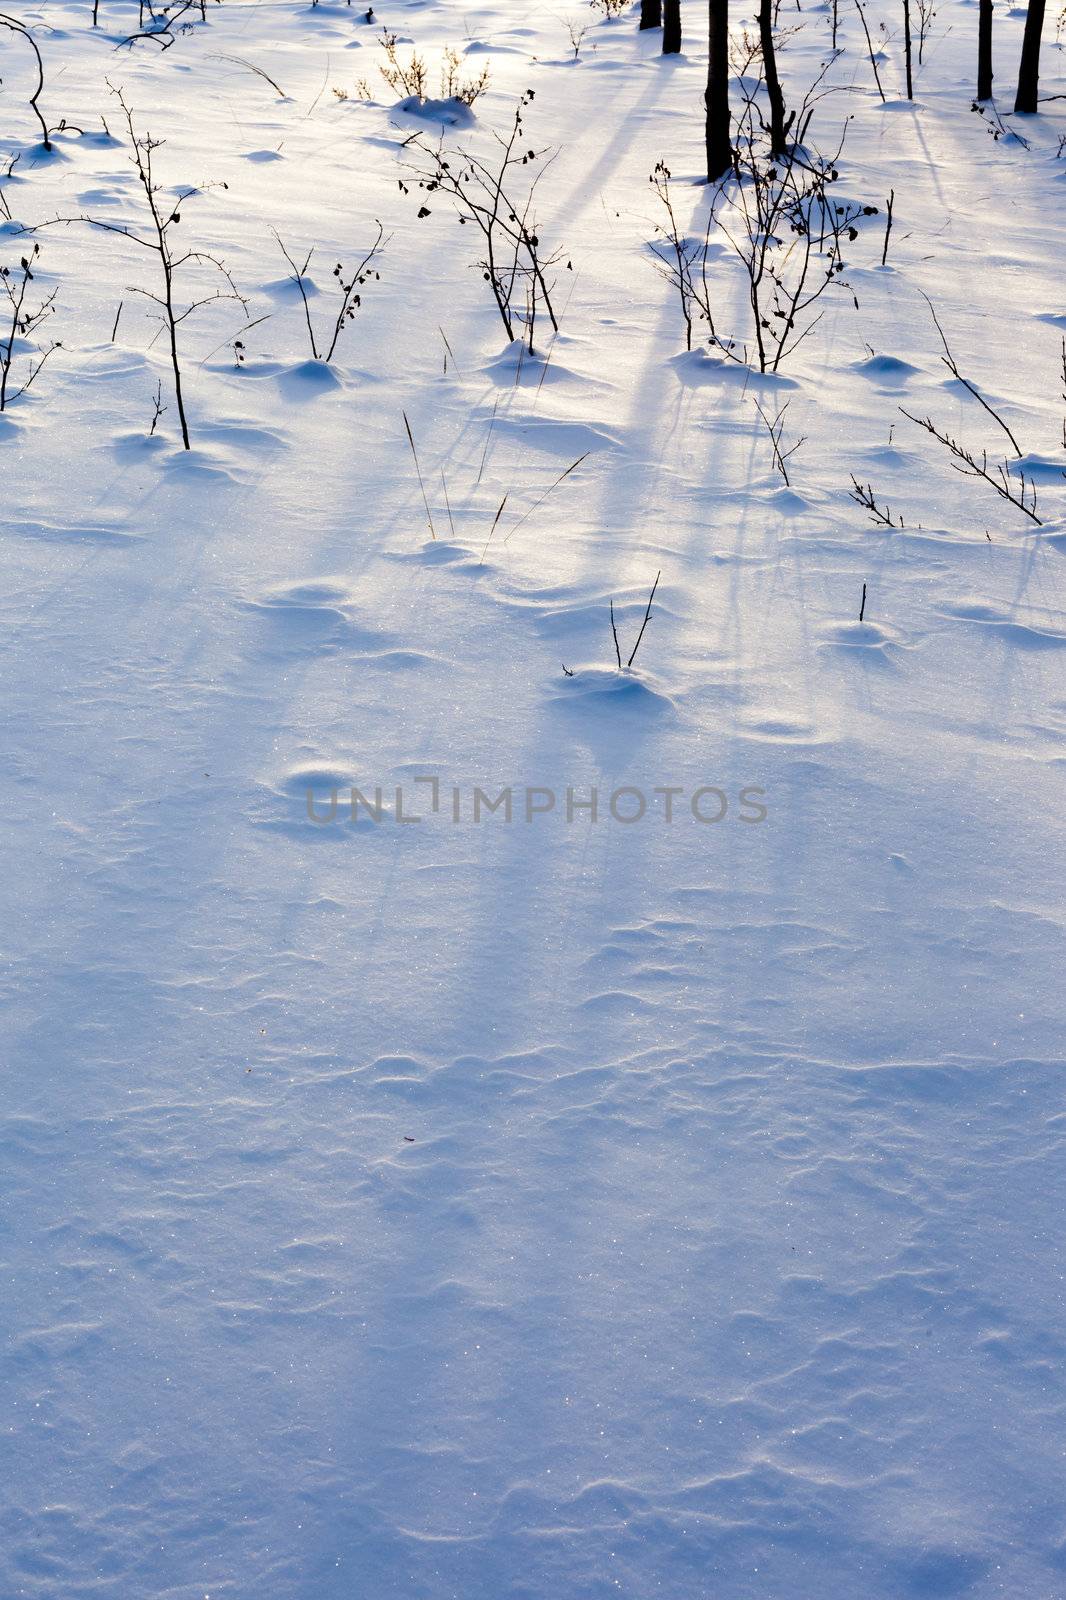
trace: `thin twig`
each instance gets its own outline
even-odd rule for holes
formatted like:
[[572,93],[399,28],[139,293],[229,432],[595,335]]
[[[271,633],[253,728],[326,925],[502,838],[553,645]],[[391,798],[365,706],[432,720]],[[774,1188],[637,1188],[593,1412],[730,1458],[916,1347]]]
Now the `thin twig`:
[[855,0],[862,23],[867,42],[869,55],[878,92],[883,104],[887,103],[878,71],[874,49],[861,0]]
[[893,221],[894,189],[892,189],[886,203],[887,213],[887,219],[883,247],[881,265],[886,266],[889,242]]
[[1028,482],[1028,499],[1026,494],[1027,482],[1024,474],[1020,474],[1020,489],[1017,493],[1013,491],[1008,465],[997,466],[995,475],[989,470],[987,452],[983,451],[980,461],[960,443],[938,429],[929,417],[921,418],[899,407],[902,414],[929,433],[948,449],[953,458],[952,464],[961,474],[977,477],[988,483],[999,496],[1012,504],[1039,526],[1044,525],[1035,510],[1036,502],[1035,484]]
[[944,347],[944,353],[941,360],[951,373],[968,391],[1005,432],[1018,458],[1023,454],[1013,433],[1006,422],[977,389],[960,371],[955,361],[932,301],[924,291],[919,290],[929,307],[931,315]]
[[626,664],[627,670],[631,667],[638,650],[651,613],[652,605],[661,575],[661,570],[657,575],[651,591],[644,618],[633,650]]
[[877,501],[870,484],[863,486],[852,473],[851,480],[853,487],[849,492],[850,497],[869,511],[874,522],[892,528],[904,528],[903,517],[894,518],[887,503],[882,507]]

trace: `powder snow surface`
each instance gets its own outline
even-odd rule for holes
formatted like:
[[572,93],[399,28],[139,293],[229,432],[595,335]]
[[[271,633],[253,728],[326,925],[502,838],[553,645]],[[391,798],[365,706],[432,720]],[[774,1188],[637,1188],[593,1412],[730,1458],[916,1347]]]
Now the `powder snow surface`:
[[[171,45],[120,42],[137,21],[133,0],[27,6],[46,63],[42,110],[58,132],[46,157],[27,106],[35,71],[23,41],[0,36],[2,150],[15,154],[0,261],[15,268],[30,226],[84,214],[132,228],[144,215],[111,83],[122,86],[166,186],[205,185],[181,215],[185,248],[220,253],[249,305],[219,300],[182,325],[193,452],[181,450],[148,251],[83,223],[42,228],[38,283],[57,303],[39,338],[63,343],[0,425],[3,682],[4,1305],[0,1595],[53,1600],[717,1600],[1066,1595],[1062,802],[1066,759],[1066,491],[1062,426],[1063,105],[1051,101],[998,140],[971,107],[977,6],[943,0],[906,104],[899,6],[867,6],[888,104],[881,104],[852,7],[807,142],[839,156],[839,196],[880,210],[864,220],[820,322],[778,379],[757,379],[685,345],[677,307],[649,249],[661,214],[647,176],[665,159],[683,228],[700,237],[705,7],[685,5],[686,54],[663,62],[658,39],[568,0],[388,0],[372,24],[357,6],[226,0]],[[556,264],[562,333],[519,364],[446,198],[411,187],[412,133],[435,144],[440,123],[400,111],[378,73],[380,21],[437,63],[448,44],[492,82],[454,139],[486,152],[527,88],[530,148],[558,150],[539,183],[536,222]],[[932,299],[958,364],[1016,434],[1042,525],[960,472],[900,404],[1001,460],[1014,456],[999,426],[948,372],[922,290]],[[315,325],[332,320],[336,279],[371,243],[377,218],[391,238],[330,368],[315,363],[276,231],[307,270]],[[830,10],[781,5],[781,74],[792,105],[828,56]],[[996,8],[996,87],[1009,111],[1023,21]],[[790,488],[777,473],[754,400],[784,417]],[[906,527],[876,526],[847,493],[854,473]],[[633,673],[616,672],[609,602],[626,656],[662,573]],[[744,302],[726,249],[711,261],[738,327]],[[515,811],[472,815],[472,791],[510,787]],[[727,797],[721,822],[697,822],[689,798],[702,786]],[[351,786],[382,793],[381,822],[344,810]],[[1043,92],[1062,93],[1061,58],[1048,17]],[[617,788],[648,797],[641,821],[610,816]],[[408,413],[437,537],[431,538],[402,418]],[[556,808],[524,821],[527,788],[553,790]],[[762,789],[765,821],[741,817],[741,789]],[[219,287],[208,266],[186,278],[190,299]],[[888,193],[896,196],[887,267],[880,265]],[[574,60],[565,17],[590,25]],[[167,410],[149,438],[157,381]]]

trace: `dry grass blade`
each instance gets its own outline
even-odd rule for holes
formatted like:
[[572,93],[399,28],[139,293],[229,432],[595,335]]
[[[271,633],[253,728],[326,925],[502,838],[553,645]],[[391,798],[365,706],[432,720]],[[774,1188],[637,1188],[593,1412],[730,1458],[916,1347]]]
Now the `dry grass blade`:
[[480,484],[486,463],[499,404],[499,395],[495,400],[476,481],[475,488]]
[[462,376],[451,346],[442,328],[438,326],[438,330],[444,345],[447,354],[445,362],[445,374],[447,371],[447,356],[450,356],[454,367],[458,376]]
[[543,503],[559,484],[575,470],[588,456],[591,452],[587,451],[568,467],[518,520],[512,527],[505,538],[504,543],[508,542],[514,533]]
[[436,537],[434,526],[419,462],[414,437],[405,410],[402,414],[415,465],[431,536],[434,541]]
[[446,480],[443,468],[441,468],[441,481],[449,523],[451,533],[454,541],[455,535],[455,527],[450,505],[450,499],[448,493]]
[[508,496],[509,495],[505,494],[498,508],[489,534],[479,560],[479,565],[484,559],[507,502]]
[[253,62],[237,56],[222,54],[216,54],[207,58],[216,60],[229,62],[243,67],[268,83],[277,93],[280,98],[287,98],[284,91],[271,76]]

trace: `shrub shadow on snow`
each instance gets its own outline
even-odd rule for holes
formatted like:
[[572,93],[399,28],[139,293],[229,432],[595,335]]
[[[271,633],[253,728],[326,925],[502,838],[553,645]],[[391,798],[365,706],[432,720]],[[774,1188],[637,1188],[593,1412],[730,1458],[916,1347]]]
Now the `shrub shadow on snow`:
[[875,622],[854,620],[823,625],[820,630],[820,649],[831,649],[857,655],[862,659],[875,665],[896,667],[895,658],[900,651],[907,647],[903,635],[896,630]]
[[19,438],[24,431],[24,420],[13,414],[14,408],[10,404],[0,415],[0,443],[12,443]]
[[448,566],[459,572],[470,573],[479,571],[488,572],[492,565],[482,561],[478,552],[454,542],[438,539],[427,539],[415,548],[404,548],[385,552],[388,559],[405,562],[414,562],[434,566]]
[[617,447],[617,439],[600,427],[585,423],[569,422],[533,415],[510,415],[497,417],[493,432],[498,436],[510,436],[525,445],[571,459],[585,453]]
[[150,435],[145,431],[131,431],[120,434],[105,447],[120,462],[127,465],[143,465],[149,462],[161,462],[171,448],[167,439],[161,434]]
[[1049,627],[1039,627],[1016,621],[992,605],[976,600],[940,606],[938,614],[948,620],[966,622],[998,636],[1005,642],[1021,649],[1032,650],[1060,649],[1066,646],[1066,636]]
[[309,400],[330,392],[339,390],[344,386],[335,366],[322,360],[312,358],[278,370],[276,375],[279,386],[289,399]]
[[560,335],[546,348],[539,348],[531,354],[526,344],[517,339],[478,370],[493,383],[504,389],[527,388],[538,390],[542,387],[570,383],[576,386],[610,387],[601,380],[594,380],[563,365],[554,354],[560,349],[564,336]]
[[8,537],[26,537],[36,541],[59,544],[84,545],[108,545],[125,546],[140,542],[145,536],[140,532],[116,527],[97,524],[75,524],[63,526],[52,523],[19,520],[8,525],[6,532]]
[[587,666],[572,669],[572,673],[552,682],[548,698],[553,704],[569,711],[606,713],[615,718],[659,718],[674,713],[677,709],[669,696],[653,686],[649,680],[634,670]]
[[1010,472],[1033,482],[1066,489],[1066,474],[1062,459],[1049,458],[1035,453],[1030,453],[1008,463],[1008,468]]
[[261,291],[274,297],[299,304],[305,296],[310,299],[319,295],[321,291],[309,275],[302,274],[303,295],[301,292],[301,286],[293,275],[267,281],[259,285]]
[[192,448],[187,450],[177,443],[171,443],[168,439],[166,451],[161,451],[158,458],[163,471],[168,476],[192,485],[196,483],[216,485],[236,486],[247,479],[240,469],[226,461],[220,454],[194,442]]
[[411,95],[401,100],[390,109],[390,119],[404,124],[437,128],[446,127],[450,129],[469,128],[475,125],[477,120],[472,108],[458,98],[420,100],[418,96]]
[[353,591],[341,582],[330,579],[277,584],[256,595],[244,597],[238,602],[244,609],[260,613],[269,625],[269,636],[263,647],[271,654],[282,655],[312,651],[318,652],[345,649],[355,652],[369,652],[391,649],[395,642],[392,636],[362,624],[358,618],[359,602]]
[[861,376],[885,388],[900,388],[919,373],[919,369],[906,361],[889,355],[871,355],[868,359],[853,363],[852,370]]
[[672,367],[680,383],[686,387],[725,386],[747,389],[773,391],[799,388],[797,380],[781,373],[764,373],[723,357],[717,357],[701,348],[670,357],[668,363]]
[[[353,767],[323,759],[311,760],[291,766],[275,778],[261,781],[248,810],[248,820],[256,827],[304,841],[342,842],[375,833],[395,816],[390,792],[361,779]],[[372,810],[352,801],[353,789],[365,797]]]

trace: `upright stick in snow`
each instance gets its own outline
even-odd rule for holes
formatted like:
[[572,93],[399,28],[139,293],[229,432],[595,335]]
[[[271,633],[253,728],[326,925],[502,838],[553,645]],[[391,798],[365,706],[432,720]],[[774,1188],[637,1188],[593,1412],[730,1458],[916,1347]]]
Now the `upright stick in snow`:
[[907,99],[913,100],[912,44],[911,25],[910,0],[903,0],[904,20],[904,41],[905,55],[906,87]]
[[1024,33],[1015,106],[1015,113],[1037,113],[1040,45],[1045,11],[1045,0],[1029,0]]
[[714,182],[723,177],[731,167],[733,154],[730,136],[728,38],[728,0],[709,0],[709,51],[707,84],[705,98],[706,115],[705,134],[708,182]]
[[980,0],[979,7],[978,34],[977,101],[986,101],[992,99],[993,89],[992,44],[993,0]]
[[773,33],[773,0],[760,0],[758,18],[765,81],[770,109],[770,127],[771,153],[776,159],[787,155],[787,135],[796,114],[791,112],[786,120],[784,99],[777,70],[776,55]]
[[887,104],[878,69],[876,55],[862,3],[862,0],[855,0],[862,24],[867,43],[868,53],[877,89],[882,103]]
[[682,40],[681,23],[680,0],[663,0],[663,32],[662,51],[663,55],[680,53]]

